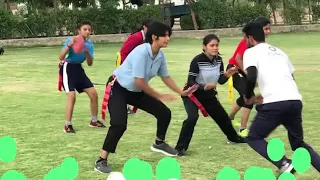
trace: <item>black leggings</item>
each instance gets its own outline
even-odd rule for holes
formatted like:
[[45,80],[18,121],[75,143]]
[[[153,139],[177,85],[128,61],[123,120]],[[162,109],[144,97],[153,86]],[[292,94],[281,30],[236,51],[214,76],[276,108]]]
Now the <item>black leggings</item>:
[[[233,86],[237,91],[238,92],[240,97],[236,100],[236,102],[239,107],[243,107],[246,108],[251,109],[253,108],[253,104],[251,105],[245,104],[245,103],[244,99],[243,94],[245,94],[246,90],[246,80],[243,76],[242,78],[238,73],[236,73],[232,76],[233,82]],[[228,64],[227,69],[227,70],[233,66],[232,64]]]
[[156,117],[157,121],[157,129],[156,136],[160,139],[165,140],[166,133],[171,119],[171,113],[170,109],[159,100],[156,99],[143,92],[132,92],[122,87],[119,83],[115,82],[113,86],[110,94],[110,98],[108,104],[108,109],[110,116],[110,126],[106,137],[103,146],[103,150],[111,153],[115,153],[116,148],[119,141],[122,136],[127,128],[127,121],[128,117],[127,110],[127,104],[134,106]]
[[[222,106],[215,96],[213,96],[209,98],[203,98],[201,99],[197,97],[199,101],[203,106],[208,113],[209,115],[217,124],[230,141],[234,141],[239,137],[237,133],[233,127],[230,119],[227,113]],[[187,97],[183,97],[185,98],[182,98],[188,117],[187,118],[183,123],[180,134],[179,139],[176,146],[176,149],[181,150],[187,150],[188,148],[193,135],[194,129],[195,126],[199,117],[199,110],[195,103],[189,98]]]

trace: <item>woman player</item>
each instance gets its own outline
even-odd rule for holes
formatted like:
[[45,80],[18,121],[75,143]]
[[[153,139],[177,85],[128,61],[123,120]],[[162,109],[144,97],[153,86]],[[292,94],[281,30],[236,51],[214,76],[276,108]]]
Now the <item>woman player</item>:
[[[62,86],[67,95],[66,117],[66,123],[63,130],[67,133],[75,133],[71,121],[76,98],[75,89],[80,93],[85,92],[89,96],[90,100],[91,114],[91,121],[89,124],[90,127],[105,127],[104,124],[97,120],[98,106],[98,96],[96,91],[92,83],[85,73],[84,69],[82,68],[82,64],[86,59],[88,66],[92,66],[93,62],[93,43],[90,41],[88,39],[90,35],[92,26],[89,21],[82,21],[77,28],[79,35],[85,39],[85,47],[83,52],[77,54],[73,51],[72,46],[74,42],[74,37],[68,38],[64,43],[63,48],[60,53],[59,57],[60,63],[60,68],[59,73],[60,77],[59,84],[59,90],[61,91]],[[66,59],[65,56],[69,53]]]
[[190,142],[194,131],[195,126],[199,117],[198,111],[200,109],[204,116],[210,115],[227,137],[229,143],[245,143],[245,140],[239,136],[233,127],[228,115],[216,97],[217,93],[216,88],[217,83],[222,84],[226,83],[229,77],[238,71],[237,67],[233,67],[224,72],[224,67],[222,59],[219,55],[219,38],[213,34],[206,35],[203,40],[203,52],[195,57],[191,62],[189,72],[187,84],[184,89],[186,89],[198,83],[199,87],[198,90],[188,97],[182,97],[183,102],[187,113],[187,119],[183,123],[178,142],[175,148],[179,151],[179,155],[182,156],[188,148]]
[[[240,126],[240,132],[239,132],[242,137],[246,137],[248,134],[247,124],[253,105],[249,105],[245,104],[244,100],[243,95],[245,92],[245,85],[246,81],[244,77],[239,73],[235,73],[232,77],[233,82],[233,86],[237,91],[239,93],[239,97],[233,105],[230,113],[229,114],[230,119],[232,120],[232,124],[239,127]],[[242,70],[243,72],[243,57],[245,50],[248,48],[246,38],[245,36],[240,42],[237,47],[233,55],[230,59],[228,64],[227,69],[231,68],[235,66],[239,68],[241,72]],[[270,20],[264,17],[258,17],[253,21],[263,26],[265,37],[268,37],[270,30],[271,23]],[[235,116],[237,113],[243,107],[241,119],[241,125],[238,121],[234,120]]]
[[171,110],[164,104],[160,101],[171,101],[175,99],[174,95],[161,94],[149,86],[148,82],[157,75],[161,77],[162,81],[171,89],[178,94],[185,97],[197,89],[197,85],[191,86],[190,88],[183,91],[178,87],[168,74],[166,61],[164,54],[160,49],[167,46],[169,40],[172,32],[170,27],[160,22],[153,22],[149,27],[146,36],[146,43],[138,46],[130,53],[122,65],[115,70],[113,74],[109,79],[109,83],[106,89],[111,88],[111,92],[105,95],[103,107],[106,106],[109,108],[110,120],[110,126],[101,151],[100,156],[95,165],[95,170],[104,173],[112,172],[107,160],[110,153],[115,153],[118,142],[127,128],[127,123],[128,115],[126,112],[128,103],[154,116],[157,120],[157,129],[155,142],[151,147],[151,151],[160,152],[169,156],[175,156],[179,153],[164,141],[171,118]]
[[[139,45],[144,43],[145,39],[145,36],[149,25],[152,21],[151,19],[147,19],[142,22],[142,26],[135,32],[130,35],[126,41],[125,41],[120,50],[120,58],[117,59],[117,64],[116,62],[117,67],[121,65],[128,55],[133,49]],[[127,107],[127,113],[130,114],[134,114],[135,112],[136,111],[132,111],[128,105]]]

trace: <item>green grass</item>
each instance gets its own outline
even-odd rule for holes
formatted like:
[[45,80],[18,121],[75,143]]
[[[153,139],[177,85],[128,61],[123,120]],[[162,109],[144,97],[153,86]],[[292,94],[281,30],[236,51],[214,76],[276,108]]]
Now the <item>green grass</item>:
[[[16,161],[9,163],[0,163],[0,175],[6,171],[13,169],[25,174],[28,179],[40,180],[53,168],[60,165],[64,158],[70,156],[74,157],[79,164],[80,171],[77,179],[106,179],[106,175],[93,172],[93,163],[99,155],[107,130],[91,128],[88,125],[90,119],[89,98],[84,94],[78,95],[76,103],[73,121],[75,127],[78,131],[75,136],[63,133],[66,94],[57,91],[58,71],[57,65],[58,55],[61,47],[38,47],[36,48],[11,48],[5,49],[5,55],[0,56],[0,66],[2,70],[0,78],[0,107],[1,111],[0,128],[0,137],[7,135],[13,136],[17,140],[18,149]],[[239,171],[242,175],[249,166],[258,166],[275,169],[271,164],[262,158],[247,145],[227,145],[225,137],[212,119],[200,117],[191,144],[188,156],[177,158],[181,165],[182,179],[187,180],[199,180],[214,179],[219,170],[225,166],[229,166]],[[295,34],[279,34],[270,36],[268,42],[283,49],[291,58],[297,70],[295,77],[304,98],[303,122],[305,133],[305,141],[311,144],[320,153],[318,126],[320,112],[317,104],[320,100],[319,72],[320,68],[319,58],[320,54],[320,33],[297,33]],[[110,161],[114,171],[120,171],[127,160],[132,157],[136,157],[151,163],[154,170],[159,160],[164,156],[150,151],[149,147],[154,140],[156,128],[156,119],[148,114],[138,110],[137,114],[129,117],[127,130],[118,145],[117,154],[110,156]],[[201,40],[191,39],[172,39],[168,47],[164,50],[167,59],[169,71],[175,81],[182,87],[186,81],[189,64],[192,58],[202,51]],[[115,67],[116,53],[122,45],[113,43],[111,44],[100,44],[95,46],[95,61],[92,67],[84,66],[87,73],[93,82],[100,83],[105,83]],[[178,137],[182,123],[186,115],[182,102],[179,98],[177,102],[167,104],[172,111],[172,120],[168,132],[167,141],[174,146]],[[226,37],[221,39],[220,51],[223,55],[225,66],[241,37]],[[284,127],[279,127],[270,137],[279,137],[284,141],[287,155],[291,157],[292,152],[289,145]],[[218,87],[220,99],[228,112],[231,107],[231,103],[227,101],[227,85]],[[318,174],[312,167],[305,175],[299,175],[297,179],[309,180],[320,179]],[[163,85],[159,79],[155,78],[151,83],[153,87],[163,92],[169,92],[168,88]],[[100,107],[105,86],[96,86],[99,96],[99,109]],[[108,117],[106,124],[110,121]]]

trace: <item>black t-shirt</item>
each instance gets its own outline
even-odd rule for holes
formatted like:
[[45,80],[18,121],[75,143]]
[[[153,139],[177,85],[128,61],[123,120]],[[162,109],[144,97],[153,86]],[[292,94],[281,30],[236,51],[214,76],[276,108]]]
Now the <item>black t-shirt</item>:
[[208,56],[203,53],[199,54],[200,55],[195,56],[193,60],[191,61],[188,76],[187,82],[184,88],[185,89],[192,86],[192,85],[197,84],[200,86],[198,90],[194,94],[208,96],[216,95],[218,93],[214,90],[210,90],[206,91],[204,90],[204,86],[209,83],[217,83],[222,84],[226,83],[228,79],[224,74],[224,67],[222,58],[219,56],[214,57],[212,60],[208,58]]

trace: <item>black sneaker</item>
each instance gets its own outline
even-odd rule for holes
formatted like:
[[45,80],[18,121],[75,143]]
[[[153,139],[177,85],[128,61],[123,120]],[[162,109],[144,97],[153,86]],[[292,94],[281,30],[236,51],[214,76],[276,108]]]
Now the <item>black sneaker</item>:
[[101,173],[108,173],[112,172],[110,165],[108,164],[107,160],[102,160],[98,162],[98,159],[95,163],[95,167],[94,170]]
[[240,137],[242,136],[237,136],[235,139],[231,140],[228,139],[227,142],[229,144],[234,144],[247,143],[245,139],[246,138]]
[[67,125],[69,126],[65,125],[64,128],[64,132],[69,133],[75,133],[75,130],[74,130],[72,125]]
[[281,175],[281,174],[285,173],[289,173],[294,174],[296,173],[296,171],[293,166],[290,160],[289,162],[285,162],[284,164],[279,170],[277,174],[278,174],[277,177],[278,179]]
[[178,151],[169,145],[165,142],[162,143],[158,145],[154,144],[150,147],[152,151],[157,152],[163,153],[164,154],[168,156],[176,156],[178,155]]
[[177,150],[178,152],[178,156],[182,156],[186,155],[186,151],[184,149],[182,150]]

